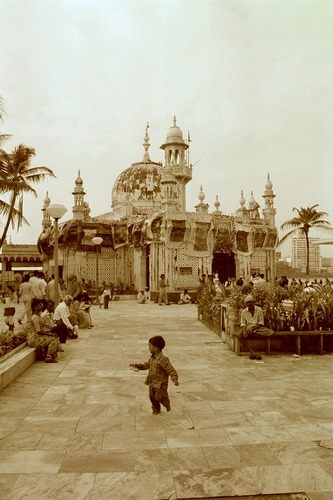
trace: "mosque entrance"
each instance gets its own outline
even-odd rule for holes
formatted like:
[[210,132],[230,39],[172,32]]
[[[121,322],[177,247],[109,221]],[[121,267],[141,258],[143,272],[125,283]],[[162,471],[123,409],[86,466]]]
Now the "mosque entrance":
[[229,254],[217,252],[213,253],[212,272],[213,276],[216,272],[218,274],[220,282],[223,283],[230,277],[236,277],[236,267],[234,254]]

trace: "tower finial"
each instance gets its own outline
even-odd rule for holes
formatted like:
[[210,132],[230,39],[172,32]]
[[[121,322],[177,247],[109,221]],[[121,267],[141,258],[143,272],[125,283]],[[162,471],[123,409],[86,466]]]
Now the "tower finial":
[[220,206],[220,202],[218,196],[219,195],[216,195],[216,199],[214,205],[217,212],[221,211],[219,210]]
[[145,131],[144,141],[143,145],[145,150],[143,160],[143,162],[151,162],[150,156],[149,155],[148,150],[150,146],[149,139],[148,131],[149,127],[149,123],[147,120],[147,123]]
[[176,127],[177,126],[176,121],[176,115],[174,115],[173,122],[173,127]]

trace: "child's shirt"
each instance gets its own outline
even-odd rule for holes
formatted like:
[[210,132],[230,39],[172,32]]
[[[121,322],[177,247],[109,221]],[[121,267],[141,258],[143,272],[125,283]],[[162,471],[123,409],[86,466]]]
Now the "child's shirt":
[[177,372],[170,362],[168,357],[164,356],[161,351],[158,355],[153,355],[149,358],[148,362],[136,365],[138,369],[143,370],[149,369],[148,375],[145,381],[145,384],[155,388],[160,388],[161,384],[168,384],[168,377],[170,376],[171,380],[176,384],[178,383],[178,374]]

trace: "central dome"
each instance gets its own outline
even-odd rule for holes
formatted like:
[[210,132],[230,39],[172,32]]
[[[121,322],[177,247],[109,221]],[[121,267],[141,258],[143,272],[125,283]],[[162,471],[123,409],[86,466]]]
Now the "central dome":
[[159,163],[151,162],[133,163],[131,166],[120,174],[116,180],[112,192],[112,208],[117,209],[121,203],[122,204],[130,202],[134,206],[139,206],[143,208],[145,206],[150,207],[160,203],[161,179],[163,172],[163,166]]

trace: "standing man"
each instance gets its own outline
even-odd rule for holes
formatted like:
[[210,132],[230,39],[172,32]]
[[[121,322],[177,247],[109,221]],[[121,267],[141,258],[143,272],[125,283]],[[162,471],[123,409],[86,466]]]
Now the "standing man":
[[[48,281],[46,289],[46,297],[47,301],[55,301],[55,285],[54,274],[52,274],[51,279]],[[61,299],[62,293],[61,288],[59,282],[58,284],[58,298]]]
[[168,305],[168,301],[166,288],[168,285],[166,284],[165,275],[166,274],[162,274],[160,275],[159,286],[159,291],[158,304],[161,305]]

